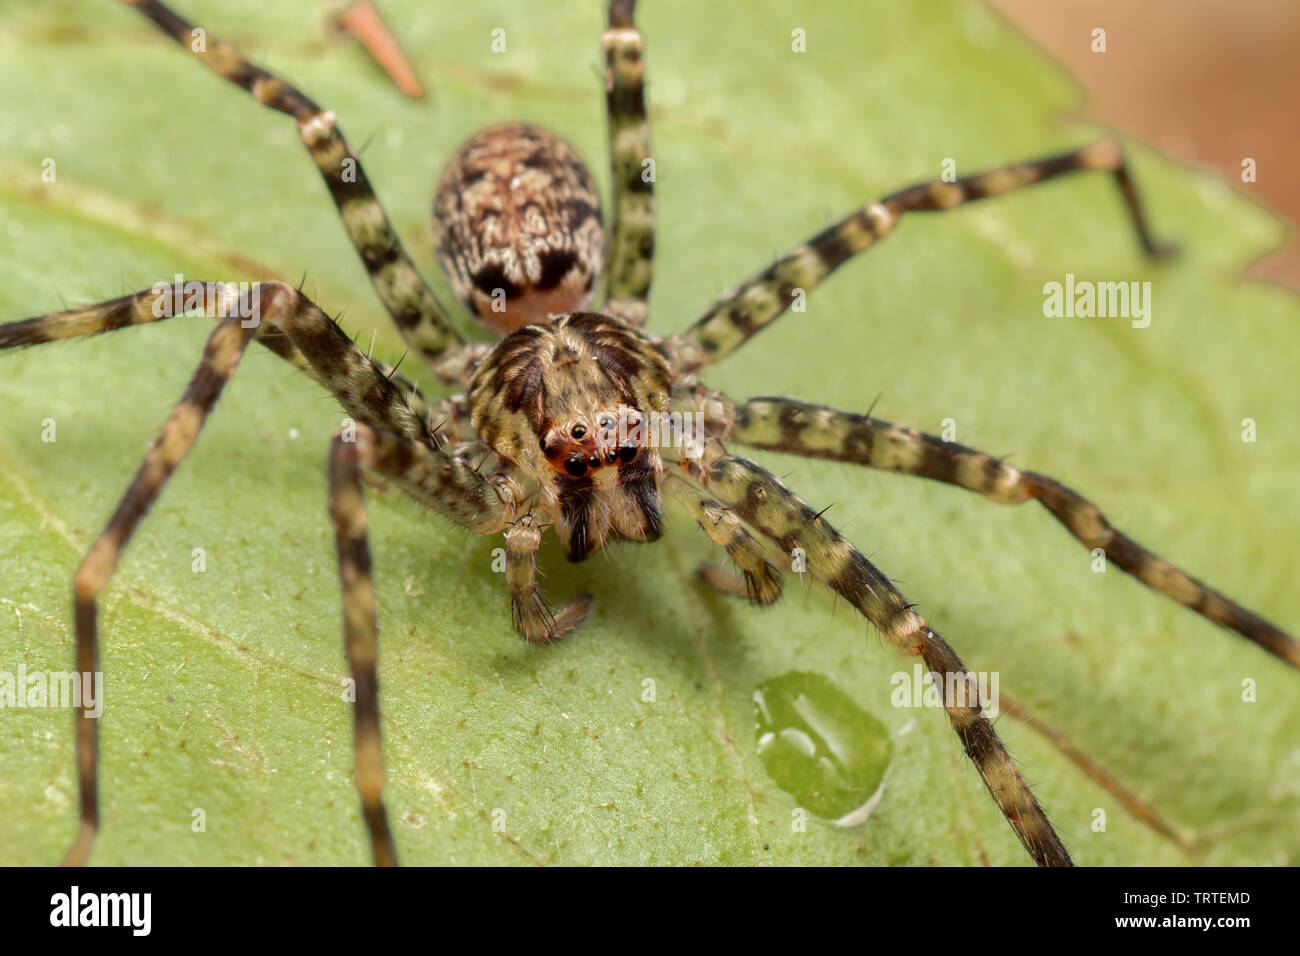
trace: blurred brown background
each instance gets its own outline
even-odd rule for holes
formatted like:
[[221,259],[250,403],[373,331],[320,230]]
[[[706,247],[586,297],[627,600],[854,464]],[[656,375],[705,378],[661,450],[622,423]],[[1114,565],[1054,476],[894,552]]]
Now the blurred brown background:
[[[1083,115],[1135,136],[1170,155],[1211,170],[1238,189],[1266,203],[1286,218],[1290,231],[1287,247],[1255,265],[1248,274],[1280,281],[1300,290],[1300,247],[1295,240],[1300,213],[1300,4],[1291,0],[985,0],[992,7],[1062,63],[1086,90]],[[1241,160],[1248,156],[1257,160],[1256,183],[1241,183]],[[1092,53],[1092,29],[1106,29],[1107,53]]]

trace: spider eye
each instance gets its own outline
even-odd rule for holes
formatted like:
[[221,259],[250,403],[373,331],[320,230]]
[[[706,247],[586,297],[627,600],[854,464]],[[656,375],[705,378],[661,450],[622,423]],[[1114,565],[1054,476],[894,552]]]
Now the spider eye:
[[586,437],[587,429],[585,425],[581,423],[574,424],[570,431],[571,436],[576,440],[581,440]]
[[640,449],[636,446],[623,446],[619,449],[618,456],[619,460],[625,463],[632,462],[637,456]]
[[565,470],[571,475],[575,477],[581,477],[586,473],[587,467],[587,463],[586,459],[580,456],[576,456],[567,460],[565,464]]

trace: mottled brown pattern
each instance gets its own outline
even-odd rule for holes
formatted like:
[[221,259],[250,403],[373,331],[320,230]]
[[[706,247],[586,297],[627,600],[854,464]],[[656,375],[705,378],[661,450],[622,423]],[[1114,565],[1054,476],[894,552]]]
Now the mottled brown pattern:
[[[563,140],[535,127],[512,123],[479,133],[453,158],[435,198],[438,251],[456,292],[503,339],[494,346],[463,344],[404,249],[331,113],[213,37],[206,52],[190,48],[191,25],[155,0],[126,0],[221,76],[294,119],[378,294],[412,346],[441,380],[463,390],[443,400],[424,400],[415,384],[365,354],[302,293],[281,283],[262,283],[262,312],[248,329],[227,318],[216,327],[193,381],[77,575],[74,598],[78,670],[97,668],[96,596],[140,521],[189,447],[251,338],[327,388],[349,417],[330,445],[330,513],[335,530],[347,657],[355,685],[356,783],[376,863],[398,860],[384,807],[377,667],[378,629],[360,469],[372,469],[421,505],[474,533],[503,534],[514,625],[530,642],[547,643],[574,631],[592,606],[585,594],[552,612],[539,591],[536,558],[546,526],[553,526],[570,560],[582,560],[613,540],[652,541],[662,532],[660,489],[671,492],[739,568],[739,577],[706,566],[699,577],[718,588],[769,605],[781,596],[781,568],[806,571],[861,612],[901,654],[919,656],[936,676],[972,676],[956,653],[876,567],[817,512],[761,466],[728,453],[721,440],[932,478],[1011,504],[1037,498],[1080,540],[1150,586],[1300,666],[1294,639],[1118,533],[1095,506],[1058,482],[910,428],[790,399],[758,398],[740,404],[696,381],[694,372],[739,348],[839,267],[890,233],[906,213],[945,210],[1077,170],[1107,170],[1115,176],[1142,245],[1153,256],[1168,251],[1153,240],[1118,145],[1110,142],[949,182],[926,182],[865,205],[817,234],[722,298],[685,332],[662,340],[642,335],[653,268],[655,218],[642,40],[631,0],[613,0],[603,45],[613,208],[610,242],[605,242],[596,190],[581,159]],[[1069,855],[975,698],[947,704],[948,717],[969,758],[1030,856],[1044,866],[1069,864]],[[0,327],[0,350],[89,335],[162,319],[156,292],[143,293]],[[86,862],[98,823],[98,723],[79,711],[76,726],[82,826],[68,862]],[[610,437],[601,422],[668,413],[700,416],[703,454],[665,448],[647,435]],[[602,314],[579,312],[590,299],[607,250],[608,294]],[[1074,749],[1070,757],[1098,781],[1112,779]],[[212,316],[234,287],[220,287],[201,306]]]
[[331,444],[329,466],[329,512],[334,529],[343,607],[344,645],[355,693],[354,720],[355,783],[360,796],[376,865],[395,866],[398,860],[381,794],[384,781],[379,707],[378,654],[378,626],[360,471],[361,456],[356,445],[337,435]]
[[1102,549],[1109,561],[1155,590],[1232,630],[1291,664],[1300,668],[1300,644],[1273,624],[1242,607],[1118,531],[1092,502],[1051,478],[1032,472],[1023,472],[993,456],[955,442],[866,416],[784,397],[758,397],[736,405],[734,421],[718,433],[748,446],[837,461],[843,461],[922,477],[974,491],[997,503],[1015,505],[1037,498],[1087,549]]
[[646,442],[621,447],[604,442],[602,423],[668,411],[670,386],[667,364],[648,338],[615,319],[591,313],[575,313],[548,324],[525,327],[503,340],[478,368],[469,386],[471,425],[489,447],[539,486],[541,507],[550,512],[569,559],[580,562],[611,539],[652,540],[660,533],[660,510],[657,480],[662,467],[660,451]]
[[[968,757],[977,769],[986,787],[1031,857],[1041,866],[1066,867],[1073,865],[1070,855],[988,719],[981,711],[984,702],[973,702],[967,706],[948,706],[947,711],[950,721]],[[923,632],[920,655],[941,687],[949,675],[970,675],[964,663],[936,631],[927,627]]]
[[[74,605],[77,666],[81,673],[94,673],[99,667],[96,597],[114,571],[122,551],[188,451],[253,336],[252,328],[242,328],[238,318],[226,318],[213,330],[191,382],[157,437],[109,522],[84,559],[74,580]],[[97,775],[98,755],[98,719],[88,714],[79,700],[75,716],[81,823],[79,833],[66,858],[67,865],[83,865],[87,860],[99,822]]]
[[654,174],[650,152],[650,130],[645,101],[643,37],[634,22],[635,0],[618,0],[610,5],[609,26],[603,37],[608,140],[613,194],[608,263],[608,296],[604,310],[639,328],[648,320],[648,295],[653,276],[655,236]]
[[246,60],[233,46],[209,35],[204,50],[196,50],[192,41],[193,25],[156,0],[124,0],[154,22],[159,29],[214,72],[251,93],[261,104],[295,118],[302,139],[327,186],[345,226],[377,292],[411,347],[432,363],[463,340],[451,325],[447,312],[414,265],[386,215],[358,157],[345,140],[333,114],[322,109],[292,85]]
[[[894,648],[904,654],[921,656],[942,683],[948,674],[965,677],[970,673],[950,646],[916,612],[891,581],[837,531],[774,476],[754,463],[727,453],[717,440],[710,441],[698,470],[700,482],[739,517],[789,554],[797,547],[804,552],[808,572],[839,594],[875,625]],[[950,722],[993,797],[1033,859],[1043,866],[1071,866],[1069,855],[976,701],[967,705],[947,707]]]
[[481,131],[465,143],[449,163],[439,183],[434,202],[435,237],[439,260],[458,298],[493,331],[502,336],[530,324],[548,321],[552,315],[582,310],[590,302],[596,279],[603,265],[604,243],[599,197],[588,170],[574,150],[560,138],[540,128],[522,124],[505,124]]
[[740,573],[739,579],[704,564],[698,570],[699,575],[712,585],[730,593],[745,597],[752,603],[762,605],[774,604],[782,594],[783,584],[781,571],[767,559],[761,543],[748,532],[735,513],[710,497],[698,486],[676,474],[667,474],[664,479],[664,489],[672,494],[686,507],[698,525],[714,543],[723,548]]
[[[121,552],[189,448],[249,341],[255,339],[327,388],[356,420],[355,435],[336,441],[331,466],[331,514],[336,523],[347,651],[356,687],[357,785],[377,864],[397,862],[379,791],[382,785],[378,723],[378,689],[374,666],[374,606],[359,484],[349,476],[359,462],[387,476],[425,506],[474,531],[497,532],[507,527],[511,488],[491,482],[465,461],[442,452],[425,417],[417,414],[386,375],[316,305],[291,286],[273,282],[254,285],[257,314],[222,319],[213,332],[190,386],[155,442],[109,524],[89,552],[76,577],[74,602],[79,670],[93,672],[98,658],[95,597],[111,574]],[[130,325],[175,317],[176,312],[156,306],[166,293],[151,289],[101,304],[0,326],[0,341],[12,347],[111,331]],[[82,828],[66,859],[74,865],[87,861],[98,825],[98,721],[78,713],[76,728]],[[200,302],[205,313],[216,316],[237,288],[216,283],[201,283],[207,293]]]
[[553,613],[537,586],[536,555],[541,545],[543,529],[538,518],[529,512],[515,520],[505,534],[506,548],[506,578],[511,591],[512,617],[515,629],[532,643],[551,643],[569,634],[580,625],[591,608],[592,598],[582,594]]
[[670,338],[675,369],[689,373],[725,357],[786,312],[794,300],[793,289],[809,292],[850,259],[892,233],[901,217],[908,213],[948,210],[976,200],[997,196],[1071,172],[1099,169],[1114,174],[1144,252],[1153,257],[1169,255],[1174,247],[1155,241],[1118,143],[1107,140],[1076,150],[952,180],[923,183],[896,192],[853,213],[825,229],[719,299],[685,331]]

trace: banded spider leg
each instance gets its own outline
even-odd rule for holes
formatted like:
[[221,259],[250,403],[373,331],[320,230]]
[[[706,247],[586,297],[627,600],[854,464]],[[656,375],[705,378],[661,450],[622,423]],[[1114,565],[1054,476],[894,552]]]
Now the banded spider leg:
[[[297,290],[277,282],[253,285],[258,311],[252,322],[230,312],[238,287],[204,283],[203,313],[223,317],[214,330],[191,383],[151,447],[109,523],[90,550],[77,573],[74,590],[77,667],[84,672],[95,672],[98,660],[97,595],[109,579],[124,548],[194,441],[253,337],[294,366],[307,367],[356,421],[355,438],[342,431],[333,438],[330,457],[330,514],[335,526],[342,590],[345,647],[355,687],[356,781],[376,863],[395,863],[396,857],[381,798],[382,770],[378,716],[377,632],[358,468],[363,464],[395,483],[419,502],[472,532],[507,532],[517,512],[510,483],[484,477],[471,465],[442,451],[426,420],[415,412],[388,377],[317,307]],[[0,349],[90,335],[168,318],[177,313],[158,301],[172,292],[154,289],[96,305],[0,326]],[[99,824],[98,779],[98,721],[79,707],[75,718],[81,829],[66,858],[69,865],[86,862]],[[532,606],[536,599],[523,581],[514,597]],[[576,612],[564,610],[557,619],[572,626]],[[535,639],[549,639],[544,622]]]

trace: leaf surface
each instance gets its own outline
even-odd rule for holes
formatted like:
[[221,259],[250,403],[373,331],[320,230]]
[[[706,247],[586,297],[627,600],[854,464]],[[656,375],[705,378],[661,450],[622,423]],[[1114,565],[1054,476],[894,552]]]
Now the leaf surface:
[[[406,863],[1019,864],[1027,861],[938,710],[891,706],[892,675],[912,671],[845,605],[790,578],[783,604],[764,613],[700,590],[692,569],[720,557],[681,514],[658,545],[615,549],[572,568],[551,541],[543,557],[552,598],[590,590],[598,610],[574,638],[538,649],[512,634],[504,581],[490,570],[498,539],[470,538],[397,496],[368,494],[380,613],[387,803]],[[1219,182],[1129,144],[1159,234],[1182,242],[1184,256],[1157,267],[1140,257],[1111,182],[1081,175],[950,214],[911,218],[890,240],[855,262],[705,380],[736,395],[788,393],[877,415],[938,433],[951,418],[958,439],[1075,486],[1141,542],[1286,628],[1298,623],[1295,378],[1300,309],[1293,294],[1236,279],[1240,268],[1280,242],[1278,220]],[[126,554],[100,605],[106,680],[98,864],[366,863],[370,857],[351,780],[351,715],[344,699],[338,586],[325,505],[325,454],[341,411],[311,383],[255,348]],[[1115,571],[1093,574],[1089,555],[1040,507],[1002,508],[958,489],[842,465],[755,454],[872,556],[975,670],[985,671],[1180,828],[1201,838],[1195,858],[1144,827],[1041,737],[1008,717],[997,725],[1078,861],[1086,864],[1300,863],[1300,681],[1282,664]],[[1100,132],[1067,119],[1080,94],[1057,67],[977,5],[950,1],[833,3],[793,14],[777,3],[643,3],[660,225],[652,329],[680,330],[722,291],[863,201],[938,174],[946,157],[963,173],[1083,144]],[[11,321],[148,287],[175,274],[220,280],[305,277],[305,291],[391,361],[402,351],[288,118],[257,107],[116,3],[9,0],[0,22],[0,319]],[[355,44],[328,35],[315,2],[185,1],[179,10],[334,110],[418,263],[434,273],[427,209],[440,165],[476,128],[510,118],[543,123],[573,142],[606,185],[599,3],[464,4],[385,0],[383,7],[433,95],[405,101]],[[71,578],[191,374],[210,326],[193,318],[0,357],[0,671],[70,669]],[[798,802],[767,776],[755,745],[754,689],[791,671],[825,675],[888,728],[894,742],[881,801],[865,824],[845,830],[814,816],[799,830]],[[77,814],[71,715],[66,710],[11,709],[0,713],[0,863],[55,863],[73,836]],[[1042,286],[1065,278],[1151,282],[1152,321],[1044,318]],[[793,29],[806,30],[807,53],[791,52]],[[1242,442],[1242,419],[1256,421],[1258,441]],[[506,53],[490,52],[496,27],[506,30]],[[57,182],[41,182],[44,159],[55,159]]]

